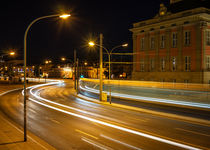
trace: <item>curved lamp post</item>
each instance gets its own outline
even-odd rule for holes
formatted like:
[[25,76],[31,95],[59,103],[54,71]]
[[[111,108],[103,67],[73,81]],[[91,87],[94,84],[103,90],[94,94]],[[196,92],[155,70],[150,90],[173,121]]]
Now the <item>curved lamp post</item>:
[[[103,48],[102,44],[99,45],[94,43],[95,42],[89,42],[89,46],[93,47],[95,45],[99,47],[100,47],[101,51],[100,49],[100,100],[102,100],[102,88],[103,84],[102,79],[102,63],[103,65],[102,60],[103,55],[102,53],[102,49],[104,49],[108,55],[109,57],[109,83],[110,81],[111,77],[110,73],[111,75],[111,66],[110,68],[111,60],[111,55],[114,49],[118,48],[119,47],[126,47],[129,45],[127,44],[120,45],[113,47],[109,52],[104,46]],[[110,95],[110,99],[109,100],[111,105],[111,86],[110,88],[110,93],[109,91]],[[101,37],[100,39],[102,39]],[[101,43],[103,42],[99,42]]]
[[24,141],[27,141],[27,128],[26,124],[27,126],[26,121],[26,98],[27,100],[26,95],[26,65],[27,67],[26,60],[26,51],[27,47],[26,44],[27,46],[26,40],[27,42],[27,36],[28,32],[32,25],[38,21],[46,18],[59,17],[63,19],[65,19],[71,16],[69,15],[71,14],[64,14],[62,15],[58,14],[54,14],[56,15],[52,15],[44,16],[40,17],[32,21],[28,26],[25,32],[24,37]]
[[89,45],[92,47],[95,45],[99,47],[101,47],[105,50],[108,55],[109,63],[109,79],[111,79],[111,57],[113,50],[117,49],[116,48],[122,47],[126,47],[128,46],[127,42],[126,44],[124,44],[113,47],[109,52],[108,49],[104,47],[94,43],[95,42],[89,42]]

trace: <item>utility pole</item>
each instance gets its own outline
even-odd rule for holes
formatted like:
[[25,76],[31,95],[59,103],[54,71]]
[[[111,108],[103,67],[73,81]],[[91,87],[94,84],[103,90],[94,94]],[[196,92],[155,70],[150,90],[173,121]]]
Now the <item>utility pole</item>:
[[76,71],[76,61],[77,63],[76,56],[76,50],[74,50],[74,88],[76,91],[76,81],[77,77],[76,74],[77,76]]
[[101,32],[100,37],[100,63],[99,61],[100,67],[100,101],[102,101],[102,97],[103,87],[103,77],[102,79],[103,73],[103,35]]
[[76,82],[77,86],[76,84],[76,89],[77,95],[79,93],[78,88],[79,90],[79,59],[77,57],[77,69],[76,76],[77,80]]

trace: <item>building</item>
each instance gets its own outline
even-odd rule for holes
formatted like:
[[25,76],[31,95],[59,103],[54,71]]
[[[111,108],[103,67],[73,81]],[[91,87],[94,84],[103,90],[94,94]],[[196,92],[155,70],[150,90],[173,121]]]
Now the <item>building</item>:
[[133,32],[133,47],[134,53],[132,78],[136,80],[152,81],[173,82],[196,83],[210,83],[210,17],[209,0],[170,0],[170,5],[167,9],[164,4],[160,4],[160,9],[158,14],[154,18],[136,23],[133,24],[133,28],[129,30]]

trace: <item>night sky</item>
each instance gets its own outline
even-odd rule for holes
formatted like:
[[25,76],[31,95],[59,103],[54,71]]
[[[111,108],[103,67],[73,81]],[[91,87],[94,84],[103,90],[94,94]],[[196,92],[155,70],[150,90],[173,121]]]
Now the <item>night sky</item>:
[[[110,49],[117,45],[127,42],[131,45],[126,50],[132,50],[132,34],[129,30],[132,26],[133,23],[146,19],[154,17],[157,14],[161,0],[131,0],[127,1],[117,0],[26,0],[9,0],[2,2],[1,0],[0,11],[1,20],[0,23],[0,48],[1,52],[10,49],[16,49],[18,54],[15,58],[22,59],[23,57],[23,39],[25,31],[30,22],[38,17],[65,12],[69,12],[72,16],[67,20],[63,20],[56,18],[44,19],[34,24],[29,32],[27,41],[28,63],[30,64],[39,63],[43,63],[45,59],[50,59],[54,60],[60,58],[61,56],[65,56],[69,58],[73,58],[73,50],[76,49],[80,59],[84,61],[87,57],[98,58],[95,52],[87,47],[88,40],[92,38],[96,40],[99,36],[99,33],[103,33],[104,37],[104,47]],[[169,4],[169,0],[162,0],[168,7]]]

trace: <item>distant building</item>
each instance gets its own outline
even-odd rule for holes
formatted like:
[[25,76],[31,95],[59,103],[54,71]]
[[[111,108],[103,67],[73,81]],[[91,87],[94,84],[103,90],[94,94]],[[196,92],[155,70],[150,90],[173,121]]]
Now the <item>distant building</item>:
[[168,9],[161,3],[159,13],[154,18],[136,23],[133,24],[133,28],[129,30],[133,32],[133,47],[134,53],[132,78],[136,80],[155,81],[175,82],[196,83],[210,83],[210,9],[204,7],[210,7],[209,0],[170,0],[170,5]]

